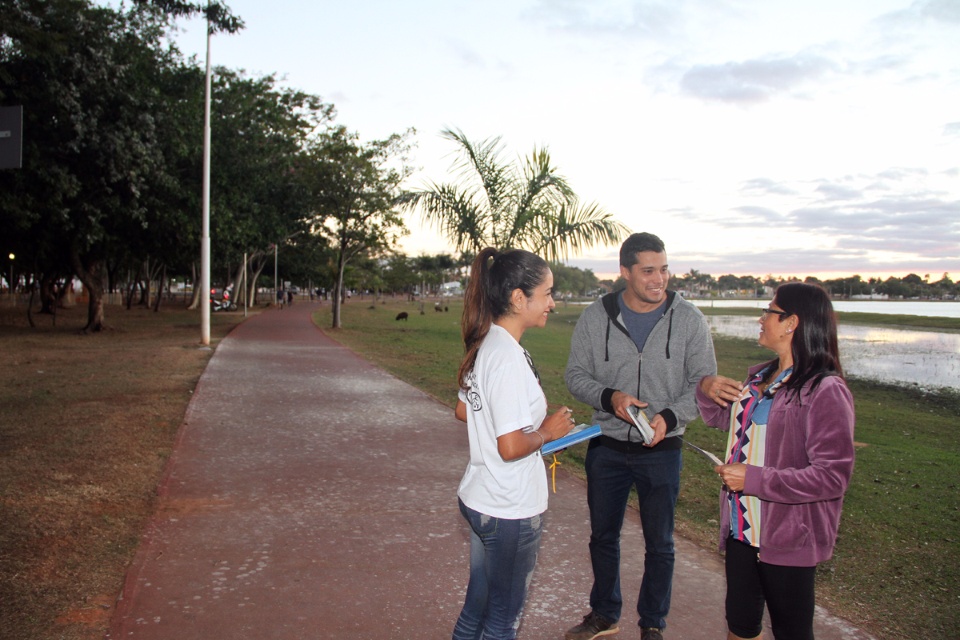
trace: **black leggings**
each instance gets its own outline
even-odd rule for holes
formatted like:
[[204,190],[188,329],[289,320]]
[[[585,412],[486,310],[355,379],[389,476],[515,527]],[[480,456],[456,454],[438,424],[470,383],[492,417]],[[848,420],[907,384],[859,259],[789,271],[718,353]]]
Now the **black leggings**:
[[740,638],[753,638],[761,634],[764,604],[769,610],[774,638],[778,640],[813,640],[814,584],[816,567],[796,567],[767,564],[758,560],[758,549],[740,541],[729,539],[726,545],[726,617],[729,631]]

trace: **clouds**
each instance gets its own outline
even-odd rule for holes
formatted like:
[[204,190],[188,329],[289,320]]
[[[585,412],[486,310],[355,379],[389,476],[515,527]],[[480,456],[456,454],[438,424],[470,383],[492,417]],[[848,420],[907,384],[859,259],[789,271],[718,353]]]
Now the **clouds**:
[[960,5],[954,0],[930,0],[926,2],[918,2],[914,5],[923,17],[955,25],[960,25]]
[[770,272],[802,276],[820,273],[890,273],[956,271],[960,265],[960,199],[937,189],[930,182],[947,176],[931,176],[924,170],[891,169],[876,175],[849,176],[837,181],[823,179],[804,184],[784,185],[761,177],[744,183],[740,190],[745,201],[763,201],[767,205],[744,204],[722,214],[692,214],[690,220],[691,225],[734,229],[745,238],[749,247],[755,238],[768,238],[768,243],[793,236],[797,241],[783,243],[782,248],[768,249],[760,246],[732,255],[718,246],[713,250],[691,252],[680,246],[673,250],[670,260],[708,273],[727,272],[761,275]]
[[[683,146],[707,160],[691,157],[687,182],[713,189],[715,197],[693,198],[674,189],[673,195],[690,199],[663,209],[660,225],[684,225],[670,257],[701,270],[760,274],[771,269],[767,262],[805,274],[848,271],[896,273],[900,270],[960,271],[960,212],[956,156],[960,125],[944,101],[957,100],[960,77],[953,61],[960,52],[957,3],[933,2],[808,4],[792,15],[787,7],[747,2],[714,13],[711,35],[697,43],[703,25],[690,18],[693,2],[679,2],[674,17],[687,15],[671,24],[673,55],[649,55],[644,78],[656,81],[657,100],[672,104],[676,118],[692,117],[689,138]],[[742,118],[724,110],[730,106],[746,110]],[[683,100],[695,100],[701,108],[683,106]],[[749,250],[743,250],[741,238],[748,238]]]
[[953,0],[917,0],[906,7],[889,13],[879,18],[880,21],[894,26],[909,27],[921,25],[925,20],[950,26],[960,25],[960,6]]
[[590,39],[609,38],[668,41],[682,36],[684,28],[682,8],[685,4],[680,0],[673,2],[613,1],[599,2],[588,0],[538,0],[525,14],[555,31]]
[[[960,272],[960,123],[955,109],[960,100],[960,3],[953,0],[807,0],[798,3],[761,0],[490,0],[482,5],[461,0],[409,0],[403,3],[376,3],[377,20],[370,20],[370,3],[300,3],[293,1],[230,0],[231,9],[246,20],[248,29],[235,37],[215,39],[215,64],[275,72],[295,86],[336,101],[339,122],[371,140],[414,126],[420,134],[414,164],[425,168],[411,183],[449,180],[450,150],[437,136],[444,127],[458,127],[473,140],[502,135],[507,155],[525,155],[535,145],[549,146],[553,159],[584,201],[597,202],[633,229],[655,232],[666,241],[674,271],[798,275],[824,272],[899,275],[909,272]],[[451,251],[443,240],[411,219],[412,233],[401,248],[411,254]],[[601,274],[617,273],[617,247],[600,247],[570,261]],[[203,53],[203,37],[184,51]]]
[[791,57],[739,62],[728,62],[718,65],[694,65],[680,79],[679,85],[682,92],[701,99],[750,105],[765,101],[778,94],[793,92],[821,79],[830,72],[838,68],[838,64],[821,56],[803,54]]

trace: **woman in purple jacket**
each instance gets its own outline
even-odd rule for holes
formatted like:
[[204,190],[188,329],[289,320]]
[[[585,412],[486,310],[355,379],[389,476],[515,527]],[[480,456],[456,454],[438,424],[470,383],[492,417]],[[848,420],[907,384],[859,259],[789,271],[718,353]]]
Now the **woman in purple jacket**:
[[845,383],[839,359],[836,320],[830,299],[820,287],[801,282],[780,285],[771,304],[760,316],[759,344],[776,353],[774,360],[750,368],[745,383],[721,376],[704,376],[697,388],[697,401],[704,421],[709,425],[729,432],[725,464],[715,468],[724,484],[721,496],[721,547],[726,556],[728,640],[761,638],[764,606],[769,610],[774,637],[778,640],[813,640],[814,584],[816,565],[830,558],[835,545],[842,505],[854,464],[853,430],[855,421],[853,399]]

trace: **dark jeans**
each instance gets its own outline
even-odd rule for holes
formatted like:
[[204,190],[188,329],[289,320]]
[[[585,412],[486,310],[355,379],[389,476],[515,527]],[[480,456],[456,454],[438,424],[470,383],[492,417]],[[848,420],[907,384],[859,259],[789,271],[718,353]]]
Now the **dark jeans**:
[[621,453],[605,446],[592,446],[588,451],[585,462],[588,484],[588,501],[591,523],[590,551],[594,576],[590,599],[591,609],[605,618],[616,621],[621,617],[622,601],[620,582],[620,535],[630,489],[635,486],[639,497],[640,516],[645,544],[644,572],[637,604],[640,627],[665,628],[670,607],[674,561],[674,519],[682,462],[681,451],[676,449],[652,453]]
[[539,550],[543,521],[542,514],[530,518],[517,520],[503,519],[476,512],[459,501],[460,512],[471,526],[470,577],[464,604],[452,636],[453,640],[514,640],[517,633],[528,587],[531,581]]

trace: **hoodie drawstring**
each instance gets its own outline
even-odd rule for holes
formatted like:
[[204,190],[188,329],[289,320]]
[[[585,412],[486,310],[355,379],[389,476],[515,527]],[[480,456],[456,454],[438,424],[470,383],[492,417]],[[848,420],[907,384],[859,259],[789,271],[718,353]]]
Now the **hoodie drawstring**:
[[666,359],[670,360],[670,345],[672,330],[672,323],[674,310],[672,307],[669,312],[668,331],[665,349]]
[[605,362],[609,362],[609,341],[611,321],[609,316],[607,316],[607,321],[605,341]]

